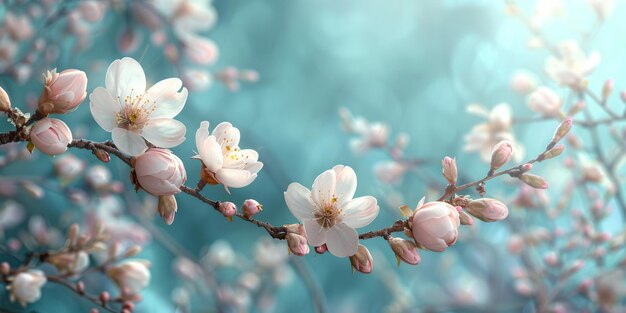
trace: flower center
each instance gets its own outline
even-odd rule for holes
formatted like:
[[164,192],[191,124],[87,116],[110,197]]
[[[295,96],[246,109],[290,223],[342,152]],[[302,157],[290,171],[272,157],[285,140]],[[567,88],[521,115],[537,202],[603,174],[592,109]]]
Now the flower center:
[[326,205],[321,209],[314,213],[314,216],[317,222],[324,228],[331,228],[336,224],[341,222],[341,216],[342,210],[335,207],[335,204],[338,198],[333,197],[330,205]]
[[136,132],[141,130],[145,125],[148,122],[150,114],[156,109],[156,102],[148,99],[145,94],[134,96],[132,96],[132,90],[131,95],[124,98],[122,103],[119,97],[117,99],[123,109],[116,113],[116,124],[121,128]]

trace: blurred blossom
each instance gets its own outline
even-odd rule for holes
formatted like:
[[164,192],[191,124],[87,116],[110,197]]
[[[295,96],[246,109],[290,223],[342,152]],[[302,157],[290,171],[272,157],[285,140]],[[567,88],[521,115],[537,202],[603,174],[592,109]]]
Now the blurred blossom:
[[122,297],[137,295],[149,284],[151,275],[149,269],[150,264],[148,260],[128,259],[108,268],[106,271],[106,275],[114,281],[122,293]]
[[207,264],[213,267],[233,266],[235,263],[236,255],[230,243],[224,240],[220,239],[212,243],[203,259]]
[[512,89],[519,94],[526,95],[532,92],[539,84],[539,80],[534,74],[527,71],[522,70],[518,70],[512,75],[510,83]]
[[522,145],[516,141],[512,129],[512,114],[510,106],[505,103],[500,103],[490,111],[478,104],[469,104],[466,110],[470,113],[485,118],[486,121],[475,126],[471,129],[470,133],[465,136],[465,143],[464,150],[470,152],[479,152],[483,161],[488,162],[491,160],[492,148],[500,142],[505,140],[510,142],[515,152],[514,158],[516,162],[520,162],[524,155],[524,149]]
[[376,176],[381,182],[389,184],[400,184],[402,181],[405,174],[408,169],[405,165],[399,162],[392,160],[386,160],[377,163],[374,168],[374,172]]
[[559,46],[559,57],[550,56],[546,61],[545,69],[548,74],[553,80],[562,85],[567,86],[575,90],[581,91],[587,89],[587,81],[586,77],[593,72],[600,62],[600,53],[596,51],[587,56],[583,50],[579,46],[577,42],[573,40],[563,41]]
[[19,273],[14,277],[13,277],[11,282],[7,288],[10,290],[10,298],[11,302],[17,300],[24,308],[29,303],[37,302],[41,296],[41,288],[47,281],[45,274],[40,270],[30,269],[26,271]]

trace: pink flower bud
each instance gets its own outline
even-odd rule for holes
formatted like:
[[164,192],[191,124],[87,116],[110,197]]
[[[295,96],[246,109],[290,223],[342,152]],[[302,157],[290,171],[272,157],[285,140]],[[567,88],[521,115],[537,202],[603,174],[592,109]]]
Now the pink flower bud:
[[134,170],[137,180],[140,186],[149,193],[156,196],[169,195],[173,195],[180,192],[180,187],[186,182],[186,172],[183,164],[181,160],[169,150],[158,148],[150,148],[142,155],[135,159]]
[[141,290],[148,285],[151,277],[149,269],[150,263],[145,260],[128,259],[123,261],[116,265],[109,267],[106,272],[107,276],[115,283],[123,294],[123,296],[131,296],[140,294]]
[[87,75],[82,71],[73,69],[69,69],[58,73],[54,70],[47,72],[45,76],[45,86],[39,100],[39,106],[38,111],[44,114],[64,114],[72,111],[86,98]]
[[541,161],[553,158],[559,156],[564,151],[565,147],[565,146],[561,144],[554,147],[544,153],[540,155],[539,160]]
[[531,170],[532,170],[533,166],[533,164],[529,163],[525,163],[527,164],[522,165],[521,171],[523,172],[527,172]]
[[521,175],[520,174],[519,178],[521,181],[534,188],[539,189],[546,189],[548,188],[548,184],[545,180],[545,179],[539,176],[531,174],[525,173]]
[[73,141],[72,134],[68,126],[61,120],[50,118],[44,118],[35,123],[35,124],[30,131],[30,139],[34,146],[42,152],[49,155],[57,155],[67,151],[67,145]]
[[473,219],[470,215],[463,211],[460,211],[459,214],[460,221],[461,225],[473,225],[474,223]]
[[573,121],[571,117],[567,118],[560,123],[556,130],[548,147],[548,149],[552,148],[557,143],[569,132],[572,126]]
[[560,115],[560,111],[562,100],[554,91],[549,88],[545,87],[540,87],[528,96],[528,105],[530,109],[545,116],[550,117],[555,117]]
[[556,252],[554,251],[550,251],[546,253],[543,258],[545,264],[551,267],[555,267],[559,265],[559,258]]
[[248,199],[244,201],[242,209],[245,217],[249,218],[262,211],[262,205],[257,202],[256,200],[252,199]]
[[160,215],[163,219],[166,224],[170,225],[173,223],[177,209],[177,202],[174,195],[168,195],[166,196],[158,196],[158,211]]
[[421,258],[417,251],[417,247],[414,242],[400,238],[390,237],[388,240],[388,242],[396,256],[398,260],[398,265],[400,264],[400,260],[412,265],[416,265],[420,263]]
[[497,200],[489,198],[482,198],[476,200],[470,201],[465,208],[468,213],[477,218],[485,222],[492,222],[496,221],[501,220],[507,217],[509,212],[507,206],[503,203]]
[[307,243],[307,239],[303,236],[293,233],[288,233],[286,237],[287,242],[289,250],[294,254],[298,256],[303,256],[309,253],[310,249]]
[[456,208],[449,204],[444,202],[435,201],[424,204],[421,208],[414,213],[411,222],[411,228],[413,236],[418,244],[430,250],[440,252],[444,251],[447,247],[452,245],[456,242],[458,235],[458,228],[460,224],[459,214]]
[[235,204],[231,202],[219,202],[218,210],[227,218],[231,219],[232,221],[232,217],[237,213],[237,208]]
[[110,296],[109,292],[105,291],[103,291],[99,294],[99,298],[100,302],[103,306],[107,306],[109,299],[110,301]]
[[0,88],[0,111],[5,112],[9,111],[11,108],[11,104],[10,99],[8,95],[5,90],[1,87]]
[[442,173],[444,177],[448,181],[450,185],[455,185],[457,180],[457,168],[455,159],[454,159],[447,156],[442,160]]
[[492,150],[491,165],[490,171],[494,171],[498,169],[508,162],[511,158],[513,154],[513,147],[511,142],[505,140],[498,143]]
[[373,260],[371,255],[368,249],[364,245],[359,244],[356,254],[349,258],[353,269],[362,273],[368,274],[372,272],[373,268]]

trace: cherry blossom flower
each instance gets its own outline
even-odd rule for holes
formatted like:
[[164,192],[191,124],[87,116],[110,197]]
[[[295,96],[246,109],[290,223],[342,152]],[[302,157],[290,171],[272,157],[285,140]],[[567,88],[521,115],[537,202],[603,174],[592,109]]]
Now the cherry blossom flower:
[[17,300],[24,308],[29,303],[37,302],[41,296],[41,288],[47,281],[45,274],[40,270],[34,269],[30,269],[16,275],[8,287],[10,290],[10,298],[11,302]]
[[121,151],[132,156],[138,156],[145,152],[148,147],[145,140],[159,147],[170,148],[178,145],[184,141],[186,129],[184,124],[173,119],[183,108],[187,98],[188,92],[186,88],[182,86],[182,81],[177,78],[169,78],[161,81],[146,90],[146,80],[144,72],[140,64],[132,58],[125,58],[114,61],[107,70],[105,86],[96,88],[90,95],[90,106],[92,115],[98,124],[105,130],[112,133],[112,140]]
[[229,187],[238,188],[245,187],[255,180],[259,171],[263,167],[263,163],[258,161],[258,154],[254,149],[239,149],[240,134],[239,130],[227,122],[219,123],[209,136],[209,122],[203,121],[196,133],[196,146],[199,154],[193,157],[201,160],[203,164],[202,175],[204,181],[210,184],[222,184],[228,190]]
[[151,276],[149,269],[150,265],[149,261],[141,259],[128,259],[108,268],[106,272],[107,276],[111,278],[119,288],[123,292],[124,296],[128,296],[137,295],[149,284]]
[[375,198],[371,196],[365,196],[353,199],[357,184],[357,178],[353,169],[347,166],[338,165],[319,175],[314,182],[311,191],[298,183],[291,183],[284,194],[286,203],[292,214],[304,224],[305,231],[309,244],[316,246],[326,244],[330,252],[337,257],[346,257],[354,255],[357,251],[358,245],[358,235],[355,229],[369,225],[379,213],[379,207]]
[[558,83],[576,90],[584,90],[587,86],[587,81],[586,77],[593,72],[600,62],[601,57],[599,52],[593,52],[587,56],[583,50],[579,46],[577,42],[572,40],[562,42],[559,46],[559,57],[550,56],[547,60],[545,66],[545,70],[552,79]]
[[512,132],[512,114],[510,106],[505,103],[500,103],[494,107],[490,112],[481,105],[475,104],[471,104],[467,107],[467,111],[472,114],[486,118],[486,121],[475,126],[471,129],[470,133],[465,136],[465,143],[464,150],[470,152],[474,151],[479,152],[483,161],[488,162],[491,160],[492,149],[495,145],[504,140],[508,140],[512,144],[513,148],[516,152],[514,158],[517,162],[523,158],[524,153],[524,149],[522,145],[516,142],[514,134]]

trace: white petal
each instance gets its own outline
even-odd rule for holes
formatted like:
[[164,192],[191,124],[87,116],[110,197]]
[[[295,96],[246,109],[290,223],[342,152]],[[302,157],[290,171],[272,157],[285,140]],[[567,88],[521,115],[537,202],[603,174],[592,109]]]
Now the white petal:
[[218,143],[223,147],[224,151],[227,151],[226,147],[234,148],[239,145],[240,137],[240,131],[235,127],[233,127],[230,123],[226,122],[222,122],[216,126],[212,133],[216,138]]
[[169,118],[162,118],[158,119],[150,119],[149,121],[142,130],[142,136],[157,147],[168,148],[174,147],[182,143],[185,139],[186,128],[184,124],[179,121]]
[[263,165],[263,163],[261,162],[256,162],[251,164],[246,167],[246,170],[250,171],[252,173],[257,173],[262,169]]
[[326,243],[329,251],[334,255],[338,257],[348,257],[356,254],[358,247],[358,234],[354,229],[343,223],[340,223],[329,229],[327,234]]
[[327,235],[328,229],[323,227],[315,220],[312,219],[302,220],[304,227],[308,243],[313,246],[320,246],[327,242]]
[[93,117],[98,124],[105,130],[109,132],[117,126],[116,119],[116,114],[122,109],[118,102],[114,100],[110,93],[104,88],[98,86],[90,95],[90,109]]
[[215,172],[223,167],[223,156],[221,148],[219,144],[217,144],[215,137],[211,135],[206,138],[203,143],[198,146],[200,157],[205,166],[211,171]]
[[357,186],[357,178],[355,173],[353,169],[348,166],[338,165],[332,168],[336,173],[336,188],[334,193],[337,198],[336,206],[341,207],[345,203],[351,200],[354,196]]
[[184,106],[188,96],[188,90],[184,86],[180,92],[179,91],[182,86],[182,81],[177,78],[169,78],[160,81],[147,90],[147,100],[151,102],[153,101],[157,103],[154,111],[150,115],[151,118],[173,118],[181,112]]
[[112,138],[113,142],[117,147],[122,152],[131,156],[138,156],[144,153],[148,148],[144,140],[141,136],[137,134],[121,128],[114,128],[112,131]]
[[369,196],[364,196],[352,200],[343,205],[341,208],[344,214],[343,222],[353,228],[360,228],[369,225],[377,216],[379,212],[379,207],[376,198]]
[[314,219],[314,213],[317,209],[311,199],[311,191],[307,188],[298,183],[291,183],[288,187],[286,192],[284,192],[285,201],[289,209],[294,216],[299,220],[310,219]]
[[317,207],[320,208],[331,205],[335,193],[336,179],[336,172],[333,170],[327,170],[318,176],[315,180],[313,184],[312,191],[312,198]]
[[199,127],[196,132],[195,138],[196,144],[196,149],[198,150],[198,154],[203,154],[202,149],[204,149],[204,145],[203,144],[205,141],[209,136],[209,132],[208,130],[209,126],[209,122],[207,121],[202,121]]
[[219,169],[216,173],[216,177],[220,183],[228,187],[239,188],[244,187],[248,185],[253,182],[257,175],[245,170],[223,169]]
[[136,60],[126,57],[122,59],[113,61],[107,70],[105,82],[106,89],[114,96],[119,96],[122,100],[127,96],[135,97],[136,96],[141,96],[145,93],[146,81],[144,72],[140,64]]

